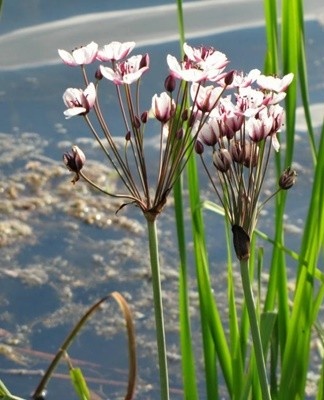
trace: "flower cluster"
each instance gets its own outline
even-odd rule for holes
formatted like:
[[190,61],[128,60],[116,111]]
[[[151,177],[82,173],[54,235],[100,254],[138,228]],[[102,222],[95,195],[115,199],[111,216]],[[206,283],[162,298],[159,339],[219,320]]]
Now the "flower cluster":
[[[185,58],[180,62],[171,55],[166,56],[169,72],[165,80],[165,92],[153,95],[150,109],[141,112],[139,105],[139,84],[132,88],[132,83],[138,83],[144,73],[148,71],[150,62],[149,54],[128,56],[135,46],[134,42],[112,42],[100,48],[96,43],[92,42],[86,46],[68,52],[60,49],[59,54],[64,63],[72,67],[80,66],[84,79],[86,89],[68,88],[63,95],[63,100],[67,108],[63,113],[67,119],[78,115],[83,117],[92,133],[122,181],[125,191],[121,193],[110,193],[99,187],[89,179],[82,169],[85,157],[81,149],[74,145],[71,153],[65,153],[63,158],[67,167],[76,174],[72,182],[78,181],[80,177],[106,194],[121,198],[140,207],[145,214],[157,215],[162,210],[168,195],[192,151],[198,134],[204,125],[204,121],[216,106],[226,86],[215,89],[203,86],[206,81],[226,81],[228,73],[224,71],[228,61],[224,54],[212,48],[194,48],[184,44]],[[124,150],[120,149],[101,111],[98,96],[98,89],[104,79],[111,82],[115,87],[121,111],[121,119],[125,135]],[[153,170],[146,165],[144,146],[144,130],[151,117],[160,122],[159,155],[156,176],[156,185],[153,189],[149,181],[148,170]],[[87,76],[86,65],[100,62],[92,82]],[[189,84],[192,83],[191,91],[195,96],[190,107],[188,103]],[[97,132],[91,118],[96,118],[101,130]],[[198,117],[201,122],[197,128]]]
[[[256,68],[246,75],[241,72],[225,70],[229,62],[225,54],[210,47],[194,47],[184,44],[184,58],[180,62],[172,55],[167,55],[169,73],[165,81],[165,91],[152,97],[151,108],[141,112],[139,105],[139,84],[132,90],[132,83],[138,83],[144,73],[148,71],[150,62],[148,54],[128,57],[135,46],[134,42],[113,42],[100,49],[96,43],[92,42],[86,46],[76,49],[70,53],[59,49],[59,54],[65,64],[73,67],[80,66],[84,77],[85,89],[68,88],[62,97],[67,108],[64,113],[67,118],[78,115],[83,116],[95,138],[120,177],[125,189],[125,193],[113,194],[97,188],[110,195],[120,197],[138,205],[146,213],[158,214],[162,209],[169,193],[194,148],[200,156],[217,194],[232,225],[242,228],[248,236],[253,232],[259,210],[259,198],[272,146],[277,152],[280,147],[277,135],[283,125],[284,115],[283,109],[279,104],[285,97],[287,89],[293,78],[293,73],[281,78],[263,75]],[[124,151],[120,150],[101,112],[98,97],[98,87],[104,77],[116,87],[125,134]],[[155,118],[160,124],[159,155],[155,189],[150,186],[144,150],[144,130],[150,118]],[[95,186],[80,168],[80,149],[75,146],[72,154],[66,153],[64,160],[70,169],[75,165],[76,181],[81,177]],[[212,164],[216,169],[220,184],[216,183],[204,158],[206,146],[212,149]],[[85,65],[99,61],[94,83],[89,81]],[[98,133],[88,116],[92,109],[101,129]],[[71,159],[74,155],[79,157],[74,163]],[[188,105],[189,92],[192,104]]]
[[[221,88],[225,86],[233,91],[225,97],[218,98],[217,105],[213,108],[203,126],[199,132],[195,147],[201,159],[218,197],[233,227],[234,236],[241,231],[241,236],[245,238],[250,236],[254,230],[259,212],[267,199],[263,203],[259,202],[260,195],[269,161],[272,146],[277,153],[280,147],[277,135],[281,130],[284,119],[284,109],[278,104],[286,97],[286,91],[293,78],[293,74],[288,74],[281,79],[277,77],[263,75],[259,70],[254,69],[245,75],[234,70],[231,77],[227,77],[218,82],[220,88],[208,87],[204,89],[213,104]],[[280,180],[279,189],[288,189],[282,185],[289,179],[290,188],[294,182],[296,174],[293,170],[288,169]],[[204,159],[204,152],[206,147],[211,148],[212,154],[211,160],[218,178],[218,183],[214,178],[214,174],[210,172],[210,167]],[[201,110],[208,106],[205,95],[204,102],[197,102],[196,106]],[[192,85],[191,98],[198,98],[196,91],[196,86]]]

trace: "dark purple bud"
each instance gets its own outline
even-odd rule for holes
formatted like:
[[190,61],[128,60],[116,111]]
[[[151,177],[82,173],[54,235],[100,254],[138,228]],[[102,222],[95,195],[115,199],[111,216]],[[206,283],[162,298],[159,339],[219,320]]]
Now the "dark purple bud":
[[101,80],[103,77],[102,73],[101,72],[100,68],[98,68],[95,73],[95,77],[97,80]]
[[196,120],[196,113],[194,112],[193,111],[190,115],[188,123],[188,124],[191,128],[194,124]]
[[166,79],[165,78],[164,86],[167,92],[173,92],[175,90],[176,84],[176,80],[172,75],[168,75]]
[[134,128],[139,129],[141,125],[141,121],[138,116],[135,115],[134,117],[133,124]]
[[233,69],[232,71],[228,72],[224,79],[225,85],[231,85],[233,81],[234,77],[234,72],[235,72]]
[[286,190],[290,189],[295,183],[296,182],[297,172],[289,167],[281,174],[279,181],[279,185],[281,189]]
[[197,139],[195,143],[195,149],[196,153],[200,155],[201,154],[204,152],[204,146],[202,142],[198,139]]
[[132,132],[128,131],[125,136],[125,140],[128,141],[131,139],[131,133]]
[[141,117],[140,118],[142,123],[145,124],[147,122],[148,118],[148,113],[149,112],[145,111],[141,114]]

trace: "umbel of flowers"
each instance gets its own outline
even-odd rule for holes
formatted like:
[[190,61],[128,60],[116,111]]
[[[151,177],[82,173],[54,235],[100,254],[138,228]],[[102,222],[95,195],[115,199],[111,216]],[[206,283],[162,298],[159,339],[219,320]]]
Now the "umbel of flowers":
[[[255,69],[245,75],[234,70],[230,80],[228,76],[220,83],[233,93],[219,99],[219,100],[208,116],[203,126],[199,131],[195,146],[216,193],[232,226],[235,250],[239,259],[249,258],[249,239],[255,227],[259,213],[264,204],[280,190],[289,189],[295,182],[296,172],[289,168],[284,171],[273,194],[261,202],[260,199],[272,148],[278,153],[280,146],[277,135],[281,130],[284,119],[284,110],[279,104],[286,96],[285,92],[293,78],[293,74],[289,74],[281,78],[262,75],[259,70]],[[208,165],[204,159],[205,147],[210,148],[212,154],[210,158],[213,167]],[[193,84],[191,88],[192,99],[196,97],[197,84]],[[215,89],[203,88],[210,91]],[[200,108],[198,101],[196,107]]]
[[[291,73],[282,79],[263,75],[256,69],[246,75],[240,72],[225,70],[229,62],[225,54],[210,47],[195,48],[184,43],[184,58],[179,62],[173,55],[167,55],[166,60],[169,70],[164,82],[165,91],[152,96],[150,107],[143,110],[140,105],[140,84],[143,75],[149,71],[150,61],[148,54],[129,56],[135,46],[134,42],[112,42],[100,48],[95,42],[71,51],[59,50],[59,54],[64,63],[71,67],[80,67],[84,82],[84,88],[68,88],[62,96],[66,107],[64,114],[67,119],[76,116],[82,117],[96,141],[119,177],[122,189],[118,193],[110,191],[92,181],[84,171],[85,153],[76,145],[63,156],[64,164],[74,173],[73,184],[82,179],[106,195],[121,198],[121,207],[127,204],[134,204],[140,208],[147,220],[152,273],[152,280],[160,374],[161,399],[169,399],[169,392],[161,289],[155,221],[165,206],[168,196],[194,149],[200,156],[220,201],[233,228],[235,249],[239,259],[247,258],[249,237],[253,231],[260,208],[259,199],[269,161],[271,149],[280,150],[277,135],[283,123],[283,110],[279,103],[285,96],[285,92],[293,77]],[[102,111],[99,97],[107,91],[115,93],[120,110],[120,125],[117,139]],[[158,154],[155,165],[147,165],[145,150],[145,129],[152,127],[147,123],[153,119],[159,123]],[[280,181],[279,189],[286,189],[294,183],[295,172],[288,169]],[[93,77],[88,75],[87,65],[98,63]],[[204,159],[206,146],[212,150],[211,163]],[[120,144],[120,132],[124,135],[124,143]],[[119,116],[113,115],[114,121]],[[218,182],[213,178],[218,175]]]
[[[65,117],[82,116],[123,183],[124,189],[123,193],[110,193],[102,188],[97,188],[109,195],[122,198],[127,202],[137,204],[145,214],[158,214],[162,209],[169,193],[192,151],[196,137],[203,125],[203,120],[198,130],[194,123],[197,117],[197,108],[205,101],[206,105],[199,114],[199,118],[206,118],[217,103],[225,88],[219,87],[209,94],[200,83],[197,92],[197,98],[193,100],[192,107],[188,107],[186,100],[189,82],[218,81],[226,76],[225,68],[228,63],[226,56],[222,53],[213,49],[195,49],[185,44],[186,57],[184,63],[179,63],[174,56],[168,55],[167,60],[170,71],[165,81],[165,91],[152,97],[150,109],[141,110],[139,105],[140,91],[139,83],[143,74],[149,70],[149,54],[127,57],[134,47],[134,42],[121,43],[113,42],[99,49],[96,43],[92,42],[86,46],[76,49],[70,53],[64,50],[59,50],[59,54],[65,64],[73,67],[80,66],[85,84],[85,89],[68,88],[62,97],[67,108],[64,112]],[[120,106],[121,126],[119,132],[123,130],[125,139],[123,149],[117,142],[101,110],[99,99],[99,88],[102,78],[111,82]],[[148,170],[152,171],[152,166],[147,167],[144,149],[144,133],[147,122],[152,116],[160,123],[159,154],[154,185],[150,185]],[[75,172],[74,183],[81,177],[93,185],[82,169],[85,159],[83,151],[74,145],[71,153],[64,154],[64,161],[68,168]],[[87,74],[86,66],[95,62],[100,62],[92,82]],[[96,130],[91,118],[96,118],[101,130]],[[176,78],[182,81],[177,87]]]

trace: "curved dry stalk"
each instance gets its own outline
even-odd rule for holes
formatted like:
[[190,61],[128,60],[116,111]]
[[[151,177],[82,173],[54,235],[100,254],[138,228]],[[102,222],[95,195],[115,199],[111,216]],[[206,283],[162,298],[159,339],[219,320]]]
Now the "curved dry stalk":
[[118,292],[112,292],[92,305],[81,318],[70,332],[57,352],[37,387],[31,398],[34,400],[39,400],[43,399],[43,395],[45,388],[58,364],[74,340],[85,324],[95,311],[98,311],[101,305],[108,300],[112,298],[117,302],[122,312],[125,319],[128,339],[129,365],[129,371],[127,392],[125,396],[125,400],[131,400],[134,396],[136,381],[137,370],[136,355],[135,329],[134,327],[132,315],[128,304],[122,295]]

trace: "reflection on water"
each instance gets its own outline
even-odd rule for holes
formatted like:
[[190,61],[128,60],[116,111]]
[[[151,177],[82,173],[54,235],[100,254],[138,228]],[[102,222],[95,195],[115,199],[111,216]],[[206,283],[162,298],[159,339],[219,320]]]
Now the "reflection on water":
[[[124,208],[116,215],[120,203],[92,191],[83,183],[74,186],[70,184],[71,176],[61,164],[61,155],[74,143],[81,144],[89,159],[87,167],[102,184],[116,185],[114,175],[97,156],[97,150],[92,144],[81,120],[65,121],[62,112],[64,107],[60,97],[67,86],[75,86],[78,78],[75,70],[58,65],[33,69],[1,72],[1,104],[2,114],[0,158],[0,208],[1,212],[0,231],[1,261],[0,276],[2,283],[0,298],[0,351],[1,367],[0,376],[15,394],[27,397],[39,380],[39,370],[44,369],[72,325],[90,304],[110,292],[117,290],[124,294],[132,307],[136,321],[139,361],[139,398],[157,398],[156,391],[155,341],[150,277],[145,229],[140,213],[132,206]],[[116,305],[108,304],[99,312],[71,349],[70,356],[79,360],[89,378],[92,388],[104,398],[118,398],[125,386],[127,370],[126,346],[122,320]],[[171,374],[172,399],[182,398],[180,389],[177,308],[177,257],[173,224],[173,211],[171,202],[159,221],[161,244],[163,283]],[[233,67],[247,70],[255,66],[262,68],[264,49],[264,36],[261,28],[236,32],[229,32],[195,40],[192,44],[211,44],[225,52],[232,61]],[[299,131],[296,140],[299,175],[303,177],[294,188],[293,204],[289,206],[288,222],[297,232],[288,237],[288,242],[293,248],[297,246],[307,206],[305,196],[310,186],[310,154],[305,153],[306,135]],[[323,103],[323,83],[318,78],[323,69],[324,49],[320,47],[322,32],[320,25],[314,22],[307,25],[308,34],[311,39],[309,46],[311,99],[316,103]],[[167,53],[177,54],[178,44],[172,43],[150,47],[152,72],[145,77],[144,107],[150,106],[150,96],[161,89],[163,80],[167,72],[164,59]],[[224,239],[222,233],[216,242],[214,237],[222,228],[219,218],[212,216],[206,223],[215,281],[215,290],[220,305],[227,295],[220,290],[223,286]],[[49,398],[73,399],[65,365],[61,365],[49,389]],[[194,281],[193,265],[191,265],[191,302],[194,327],[199,328],[196,312],[198,307]],[[113,98],[108,93],[105,105],[109,114],[114,116],[117,109]],[[261,220],[266,231],[271,232],[271,209]],[[152,162],[154,158],[154,132],[149,134]],[[210,197],[206,183],[202,180],[203,194]],[[194,333],[200,360],[198,328]],[[118,132],[119,123],[116,119],[113,129]],[[188,238],[188,250],[192,246]],[[201,389],[203,394],[204,385],[202,380]]]

